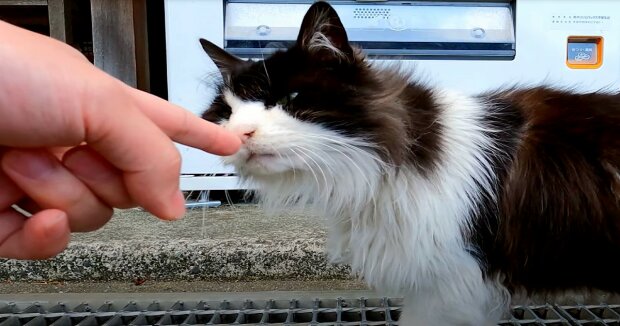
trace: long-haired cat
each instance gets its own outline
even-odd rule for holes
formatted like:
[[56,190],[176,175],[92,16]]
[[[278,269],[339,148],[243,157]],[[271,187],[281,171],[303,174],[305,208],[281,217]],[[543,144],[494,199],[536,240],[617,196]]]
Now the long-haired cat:
[[239,175],[256,185],[258,197],[265,207],[274,209],[307,208],[329,219],[328,254],[333,261],[348,263],[371,287],[403,293],[406,299],[401,325],[494,325],[506,310],[513,292],[524,289],[531,293],[586,288],[620,291],[620,265],[613,263],[620,253],[620,94],[577,94],[549,88],[507,89],[472,97],[423,85],[402,71],[375,67],[350,42],[336,11],[326,2],[317,2],[306,12],[296,44],[261,61],[242,61],[203,39],[202,46],[222,72],[223,82],[215,99],[203,117],[237,133],[244,141],[241,151],[223,160],[235,167]]

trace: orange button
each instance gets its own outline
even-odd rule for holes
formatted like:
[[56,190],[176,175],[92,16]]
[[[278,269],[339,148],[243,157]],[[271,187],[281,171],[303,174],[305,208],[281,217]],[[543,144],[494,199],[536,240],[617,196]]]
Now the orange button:
[[598,68],[602,65],[603,53],[603,37],[583,36],[572,36],[568,38],[567,47],[567,53],[566,62],[569,67],[575,69],[594,69]]

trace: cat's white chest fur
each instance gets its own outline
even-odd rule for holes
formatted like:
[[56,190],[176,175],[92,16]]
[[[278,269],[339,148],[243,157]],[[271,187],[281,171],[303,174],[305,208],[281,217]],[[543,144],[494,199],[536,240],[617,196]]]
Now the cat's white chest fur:
[[[407,320],[416,320],[415,325],[434,324],[439,321],[424,320],[430,311],[437,312],[447,298],[453,298],[452,307],[462,307],[462,310],[440,312],[447,318],[454,318],[455,322],[465,314],[483,326],[490,320],[496,320],[507,304],[508,293],[497,280],[484,280],[478,261],[473,257],[466,241],[475,204],[482,195],[495,196],[491,186],[495,180],[488,160],[484,153],[488,153],[490,141],[484,134],[490,131],[482,125],[483,105],[466,96],[445,92],[437,92],[436,99],[442,109],[439,123],[442,129],[442,151],[439,165],[431,175],[422,175],[413,168],[405,168],[370,177],[378,181],[367,191],[367,204],[332,212],[336,218],[332,218],[329,251],[332,258],[351,264],[353,270],[360,273],[369,284],[381,291],[409,294],[424,301],[409,303],[413,308],[409,311]],[[490,311],[490,315],[475,316],[475,311]],[[477,304],[485,309],[471,310],[471,304]],[[372,160],[366,160],[363,164],[374,164]]]
[[[437,278],[457,277],[466,272],[463,268],[479,269],[478,264],[469,252],[464,238],[468,233],[470,218],[475,203],[484,192],[479,187],[487,187],[488,194],[492,194],[491,187],[494,177],[479,148],[491,142],[485,137],[478,119],[483,113],[480,104],[465,96],[443,92],[436,95],[442,109],[441,118],[437,123],[442,125],[442,151],[439,165],[431,174],[423,175],[413,168],[389,169],[381,175],[346,176],[361,179],[372,179],[371,188],[367,188],[363,199],[356,199],[357,203],[367,202],[361,206],[339,207],[335,210],[326,208],[323,214],[333,214],[330,241],[330,252],[336,260],[342,255],[372,285],[383,289],[394,290],[410,289],[432,283]],[[359,160],[358,165],[370,165],[377,164],[375,160]],[[368,167],[362,170],[374,170]],[[376,168],[381,170],[387,167]]]

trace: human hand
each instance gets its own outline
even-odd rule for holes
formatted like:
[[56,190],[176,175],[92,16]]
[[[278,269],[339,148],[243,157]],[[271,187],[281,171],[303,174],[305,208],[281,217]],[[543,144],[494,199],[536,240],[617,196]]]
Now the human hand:
[[[240,140],[219,127],[159,98],[129,87],[94,67],[76,50],[63,43],[16,27],[0,21],[0,257],[27,259],[49,258],[65,249],[72,232],[91,231],[99,228],[110,219],[113,207],[122,208],[141,206],[162,219],[173,220],[184,215],[184,199],[179,189],[180,156],[172,140],[219,155],[229,155],[239,149]],[[12,208],[15,203],[32,214],[27,218]]]

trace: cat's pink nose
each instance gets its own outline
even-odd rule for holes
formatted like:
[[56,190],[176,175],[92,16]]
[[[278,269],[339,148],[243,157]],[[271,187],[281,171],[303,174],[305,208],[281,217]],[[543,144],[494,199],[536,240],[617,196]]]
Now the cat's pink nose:
[[240,137],[242,141],[244,143],[252,137],[254,136],[255,130],[253,130],[249,131],[241,132]]

